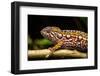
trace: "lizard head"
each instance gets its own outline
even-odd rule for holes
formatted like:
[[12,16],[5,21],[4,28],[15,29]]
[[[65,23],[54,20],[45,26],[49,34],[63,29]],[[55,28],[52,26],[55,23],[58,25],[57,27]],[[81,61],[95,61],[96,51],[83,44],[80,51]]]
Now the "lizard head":
[[41,35],[48,39],[52,41],[56,41],[55,42],[60,39],[62,38],[62,32],[60,28],[58,27],[54,27],[56,26],[52,27],[54,26],[50,26],[43,28],[41,31]]

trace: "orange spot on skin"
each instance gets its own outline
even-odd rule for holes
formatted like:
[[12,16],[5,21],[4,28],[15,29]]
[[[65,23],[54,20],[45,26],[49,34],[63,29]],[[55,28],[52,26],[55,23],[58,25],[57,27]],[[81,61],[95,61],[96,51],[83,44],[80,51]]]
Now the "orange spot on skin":
[[77,37],[81,40],[82,38],[82,36]]
[[70,38],[72,36],[68,35],[67,34],[67,38]]

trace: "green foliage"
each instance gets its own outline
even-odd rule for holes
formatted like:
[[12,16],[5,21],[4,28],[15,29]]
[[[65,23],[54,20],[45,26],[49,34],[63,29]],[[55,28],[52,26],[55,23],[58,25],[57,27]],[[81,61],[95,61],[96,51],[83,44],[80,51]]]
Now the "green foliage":
[[43,38],[39,39],[38,38],[33,40],[32,39],[29,35],[28,37],[28,49],[31,50],[32,50],[45,49],[49,47],[51,44],[52,46],[52,42],[47,39]]
[[80,21],[81,19],[84,23],[85,25],[87,21],[87,18],[85,17],[80,17]]
[[44,39],[38,39],[34,40],[35,44],[40,45],[48,45],[52,44],[51,41],[48,40],[48,39],[42,38]]
[[31,37],[29,35],[28,37],[28,49],[31,49],[29,50],[33,49],[33,42]]
[[28,44],[32,44],[32,40],[30,36],[28,36]]
[[44,39],[35,39],[33,43],[34,45],[33,44],[33,49],[42,49],[46,48],[52,44],[52,42],[47,39],[43,38]]

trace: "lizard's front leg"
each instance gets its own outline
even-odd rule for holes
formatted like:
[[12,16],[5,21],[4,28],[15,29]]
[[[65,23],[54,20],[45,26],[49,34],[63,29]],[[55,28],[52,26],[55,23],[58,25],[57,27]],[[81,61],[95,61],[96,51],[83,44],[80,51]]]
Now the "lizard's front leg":
[[62,45],[63,45],[64,41],[60,40],[56,42],[58,43],[54,46],[49,48],[48,49],[52,52],[50,54],[46,56],[47,58],[51,56],[55,50],[59,49]]
[[58,41],[58,43],[52,47],[48,48],[51,52],[53,52],[58,49],[63,45],[63,41]]

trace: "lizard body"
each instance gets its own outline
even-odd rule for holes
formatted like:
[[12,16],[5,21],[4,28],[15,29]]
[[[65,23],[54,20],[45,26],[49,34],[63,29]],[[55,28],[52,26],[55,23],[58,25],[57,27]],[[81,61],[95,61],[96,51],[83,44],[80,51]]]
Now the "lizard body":
[[53,27],[49,26],[47,27],[45,27],[45,28],[41,30],[41,34],[46,38],[53,42],[53,44],[56,44],[54,46],[49,48],[51,51],[54,51],[60,48],[69,49],[75,49],[85,51],[87,49],[88,43],[88,37],[87,33],[81,31],[75,30],[62,30],[58,27],[53,26],[55,27],[51,26]]

